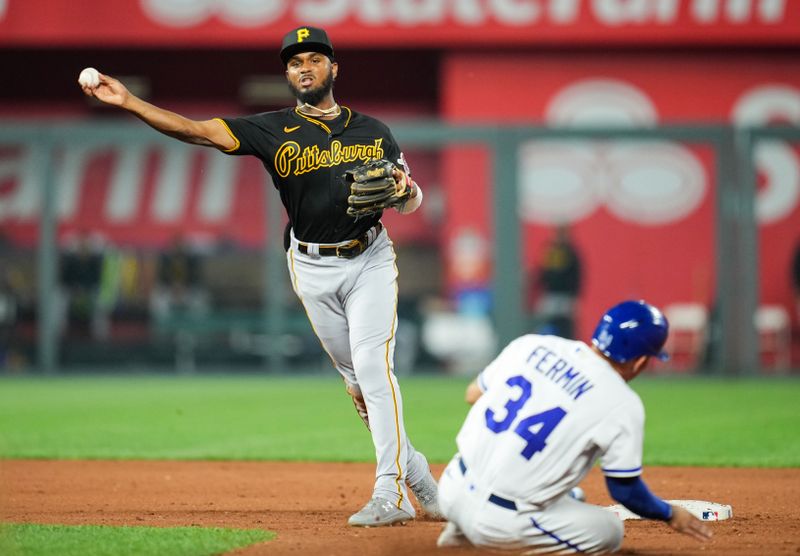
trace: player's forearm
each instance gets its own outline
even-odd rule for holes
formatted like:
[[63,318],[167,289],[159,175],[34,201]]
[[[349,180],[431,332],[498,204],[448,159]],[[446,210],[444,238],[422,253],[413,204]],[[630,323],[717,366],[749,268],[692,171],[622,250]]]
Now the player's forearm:
[[622,504],[631,511],[644,518],[668,521],[672,516],[672,507],[656,496],[652,494],[640,477],[619,478],[613,477],[606,477],[606,482],[609,492],[614,499]]
[[122,107],[143,121],[151,127],[164,134],[188,143],[206,146],[218,146],[208,136],[206,122],[196,122],[178,114],[161,108],[147,102],[131,94],[125,101]]

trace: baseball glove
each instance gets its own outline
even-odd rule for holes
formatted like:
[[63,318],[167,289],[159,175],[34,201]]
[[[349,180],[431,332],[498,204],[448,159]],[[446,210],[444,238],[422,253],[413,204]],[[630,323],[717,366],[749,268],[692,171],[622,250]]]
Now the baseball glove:
[[346,183],[350,184],[350,195],[348,199],[347,215],[357,218],[374,214],[387,208],[396,206],[406,201],[411,193],[405,173],[400,181],[396,180],[394,174],[396,167],[391,161],[384,159],[375,159],[346,171],[344,177]]

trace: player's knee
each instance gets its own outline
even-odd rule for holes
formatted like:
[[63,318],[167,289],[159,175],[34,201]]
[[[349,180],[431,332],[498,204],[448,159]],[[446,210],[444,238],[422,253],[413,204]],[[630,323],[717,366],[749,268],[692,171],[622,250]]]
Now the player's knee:
[[373,382],[381,382],[385,384],[388,369],[385,351],[373,350],[368,350],[353,351],[353,361],[354,371],[359,385],[363,391],[369,388],[369,384]]

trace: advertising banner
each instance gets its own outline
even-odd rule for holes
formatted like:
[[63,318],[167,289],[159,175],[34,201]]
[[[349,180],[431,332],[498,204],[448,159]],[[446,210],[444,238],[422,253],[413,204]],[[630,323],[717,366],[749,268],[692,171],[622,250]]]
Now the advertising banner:
[[[53,173],[56,177],[56,207],[59,237],[62,241],[74,234],[90,233],[101,236],[112,245],[147,248],[167,246],[177,235],[213,243],[243,247],[259,247],[265,242],[267,202],[280,203],[280,199],[260,161],[252,157],[233,157],[208,149],[187,146],[177,142],[169,147],[154,139],[152,144],[114,142],[102,145],[68,144],[58,145],[51,160],[43,157],[42,146],[34,143],[0,145],[0,233],[8,240],[21,246],[34,246],[37,240],[42,205],[40,165],[44,159],[53,164]],[[422,210],[403,217],[389,210],[385,220],[395,241],[428,241],[434,236]],[[414,162],[413,173],[422,183],[431,172],[431,160],[423,154],[407,153]],[[149,129],[141,128],[143,134],[156,134]],[[282,224],[286,217],[281,206]]]
[[[702,143],[589,141],[534,141],[520,149],[519,213],[524,226],[523,259],[533,298],[537,295],[535,281],[557,227],[566,227],[582,258],[581,314],[580,333],[586,338],[595,317],[605,306],[621,298],[644,297],[660,304],[677,301],[698,302],[710,308],[715,297],[717,200],[720,190],[712,145]],[[800,64],[792,58],[713,54],[596,55],[552,53],[545,55],[455,55],[445,64],[445,108],[448,119],[457,123],[499,121],[504,123],[575,127],[599,125],[645,127],[662,124],[729,123],[741,127],[800,122]],[[772,141],[759,143],[755,155],[758,174],[755,209],[759,227],[760,286],[762,303],[779,303],[794,313],[790,267],[793,248],[800,239],[800,145]],[[476,281],[486,283],[489,272],[466,274],[464,268],[484,268],[474,262],[464,265],[459,255],[463,237],[482,238],[492,246],[492,210],[477,207],[470,199],[491,198],[492,160],[478,149],[453,149],[446,158],[443,183],[450,188],[447,229],[449,282],[452,290],[474,289]]]
[[326,27],[338,47],[428,47],[561,45],[680,45],[695,44],[800,45],[800,3],[788,0],[116,0],[112,3],[99,0],[0,0],[0,44],[37,46],[78,45],[274,47],[288,30],[305,25]]

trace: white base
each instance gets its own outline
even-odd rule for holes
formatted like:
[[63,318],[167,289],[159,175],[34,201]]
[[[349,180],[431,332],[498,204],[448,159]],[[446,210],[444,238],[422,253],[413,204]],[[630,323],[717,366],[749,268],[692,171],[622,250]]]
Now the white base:
[[[729,519],[733,517],[733,511],[731,506],[707,501],[693,500],[665,500],[669,504],[683,507],[698,518],[704,521],[720,521]],[[613,512],[623,521],[628,520],[643,519],[620,504],[617,504],[606,507]]]

